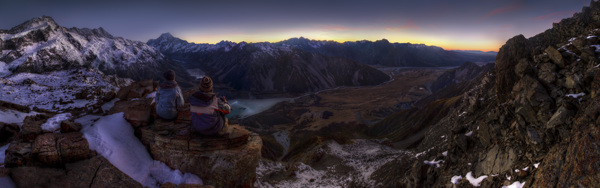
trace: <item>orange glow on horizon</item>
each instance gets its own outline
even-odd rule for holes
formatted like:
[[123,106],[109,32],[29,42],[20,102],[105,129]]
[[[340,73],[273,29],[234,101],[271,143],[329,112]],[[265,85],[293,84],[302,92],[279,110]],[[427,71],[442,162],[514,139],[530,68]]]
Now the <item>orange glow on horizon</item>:
[[275,43],[287,40],[291,38],[298,38],[302,37],[306,38],[310,40],[323,41],[331,41],[340,43],[362,41],[362,40],[375,41],[385,39],[392,43],[403,43],[420,44],[424,44],[428,46],[435,46],[443,48],[445,50],[476,50],[486,52],[493,51],[497,53],[502,44],[490,44],[486,45],[478,44],[469,44],[465,42],[459,43],[454,43],[446,41],[437,42],[421,40],[404,40],[406,41],[391,40],[387,38],[371,39],[335,39],[313,38],[308,37],[304,36],[300,36],[296,37],[292,37],[279,39],[266,40],[256,39],[237,39],[230,40],[232,39],[220,39],[209,37],[213,40],[207,40],[207,37],[202,37],[202,39],[192,39],[187,41],[199,44],[203,43],[208,44],[214,44],[218,43],[222,41],[229,41],[237,43],[243,42],[252,43],[260,43],[264,42]]
[[469,32],[461,29],[451,30],[447,29],[443,35],[437,33],[438,29],[429,27],[425,28],[416,26],[414,22],[408,22],[404,25],[391,29],[384,27],[359,28],[335,25],[319,25],[310,27],[288,28],[278,28],[267,31],[245,31],[241,29],[213,30],[206,30],[200,33],[192,29],[180,34],[181,38],[187,39],[191,42],[215,44],[225,40],[238,43],[243,42],[253,43],[266,42],[274,43],[294,38],[304,37],[311,40],[324,41],[334,41],[339,43],[361,41],[363,40],[374,41],[385,39],[392,43],[400,43],[423,44],[430,46],[437,46],[447,50],[469,50],[492,51],[498,51],[501,46],[507,40],[476,32]]

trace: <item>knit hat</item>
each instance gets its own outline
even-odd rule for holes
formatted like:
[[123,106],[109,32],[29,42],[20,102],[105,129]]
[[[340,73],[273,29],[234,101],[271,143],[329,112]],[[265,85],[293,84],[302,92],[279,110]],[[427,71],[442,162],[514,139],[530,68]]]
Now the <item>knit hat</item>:
[[213,83],[211,78],[207,76],[204,76],[201,81],[200,87],[200,91],[207,93],[212,93],[213,91]]
[[175,80],[175,72],[173,70],[170,70],[166,71],[163,75],[166,80],[173,81]]

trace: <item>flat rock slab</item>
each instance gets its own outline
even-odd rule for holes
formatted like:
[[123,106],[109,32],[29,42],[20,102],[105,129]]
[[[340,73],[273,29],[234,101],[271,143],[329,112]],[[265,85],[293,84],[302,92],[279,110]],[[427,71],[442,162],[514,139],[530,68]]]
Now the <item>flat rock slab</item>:
[[147,145],[151,143],[160,147],[180,150],[199,151],[206,151],[221,150],[239,147],[247,144],[250,132],[244,128],[238,125],[228,125],[224,135],[214,136],[203,136],[194,134],[190,130],[190,125],[186,123],[179,123],[171,121],[156,120],[154,125],[141,128],[142,138],[142,142]]
[[206,185],[211,185],[217,187],[252,187],[256,179],[256,169],[258,166],[261,155],[262,141],[258,135],[250,132],[241,126],[237,125],[229,125],[223,136],[204,137],[191,133],[189,127],[189,123],[180,123],[157,120],[151,125],[140,128],[142,142],[147,146],[154,159],[163,162],[171,168],[178,169],[185,173],[192,173],[197,175],[203,180]]

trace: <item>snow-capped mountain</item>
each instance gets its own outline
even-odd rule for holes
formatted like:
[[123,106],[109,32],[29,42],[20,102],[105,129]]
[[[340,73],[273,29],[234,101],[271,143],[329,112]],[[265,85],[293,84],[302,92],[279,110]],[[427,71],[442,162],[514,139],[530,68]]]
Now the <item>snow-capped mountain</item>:
[[[490,62],[495,60],[495,53],[471,53],[467,51],[448,51],[436,46],[429,46],[422,44],[400,43],[391,43],[385,39],[374,41],[365,41],[347,42],[341,43],[333,41],[323,41],[311,40],[301,37],[299,38],[293,38],[283,41],[275,43],[248,43],[242,42],[238,44],[244,46],[246,45],[257,46],[267,53],[274,51],[295,49],[328,56],[345,58],[362,63],[370,65],[397,66],[431,67],[446,66],[458,66],[465,62]],[[227,41],[223,41],[217,44],[195,44],[173,37],[170,33],[166,33],[155,39],[149,40],[148,44],[157,48],[164,54],[175,59],[188,57],[189,53],[207,53],[221,50],[228,51],[237,44]]]
[[236,91],[242,91],[245,97],[248,93],[251,97],[272,96],[279,96],[283,94],[289,94],[296,95],[341,86],[352,86],[375,85],[389,80],[389,76],[384,73],[364,64],[341,57],[326,56],[322,54],[298,49],[283,43],[236,43],[225,41],[215,44],[194,44],[174,37],[168,33],[162,35],[157,39],[149,40],[148,44],[158,49],[168,57],[176,61],[181,62],[189,69],[201,69],[219,83],[224,83],[227,87]]
[[121,77],[140,79],[153,78],[166,68],[179,69],[171,63],[158,51],[142,42],[129,40],[119,37],[114,37],[102,28],[92,29],[82,28],[66,28],[58,25],[51,17],[44,16],[29,20],[9,30],[0,30],[0,76],[4,77],[12,73],[26,72],[35,73],[40,73],[81,67],[88,68],[95,68],[107,74],[116,74]]

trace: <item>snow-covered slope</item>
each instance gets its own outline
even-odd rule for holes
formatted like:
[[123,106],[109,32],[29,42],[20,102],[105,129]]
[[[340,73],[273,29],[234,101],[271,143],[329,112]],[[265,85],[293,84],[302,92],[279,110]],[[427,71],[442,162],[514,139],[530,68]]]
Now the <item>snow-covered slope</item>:
[[[141,184],[145,187],[159,187],[159,185],[169,182],[176,184],[203,184],[202,180],[196,175],[189,173],[183,173],[178,169],[173,170],[162,162],[154,160],[137,137],[135,137],[133,128],[123,117],[123,113],[119,113],[101,117],[90,115],[74,120],[82,124],[83,128],[81,131],[88,142],[91,150],[95,151],[109,161],[120,170]],[[92,119],[98,119],[93,121],[88,121]]]
[[120,87],[131,84],[132,79],[123,79],[113,76],[108,76],[94,69],[75,69],[73,70],[68,70],[37,74],[38,73],[16,73],[4,78],[0,78],[0,100],[14,103],[30,107],[32,109],[36,107],[42,109],[59,112],[75,109],[83,109],[102,101],[102,97],[108,93],[116,91]]
[[129,40],[113,36],[101,28],[95,29],[66,28],[58,25],[51,17],[45,16],[29,20],[9,30],[0,30],[0,77],[4,77],[12,73],[26,72],[39,73],[83,67],[98,69],[107,74],[116,74],[123,77],[138,79],[154,78],[167,68],[177,68],[158,51],[142,42]]

